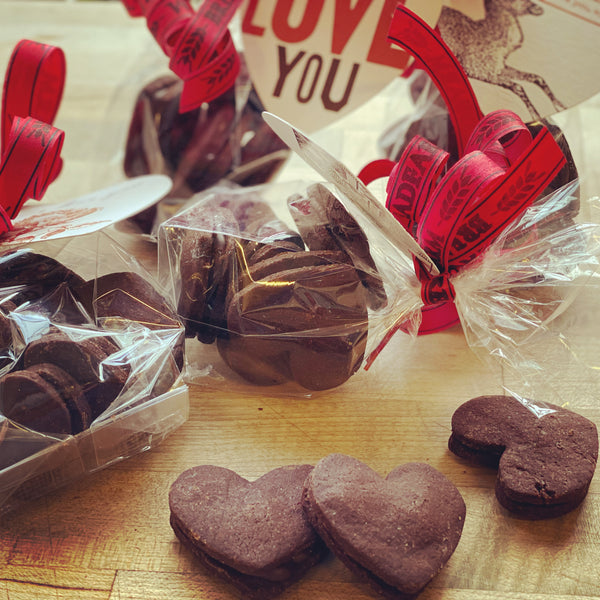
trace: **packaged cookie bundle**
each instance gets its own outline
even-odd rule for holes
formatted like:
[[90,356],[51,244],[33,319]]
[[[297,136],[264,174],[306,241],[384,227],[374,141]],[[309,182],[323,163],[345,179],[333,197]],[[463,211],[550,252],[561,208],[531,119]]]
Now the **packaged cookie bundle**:
[[192,352],[201,357],[193,374],[236,374],[247,382],[260,385],[294,384],[309,392],[335,387],[370,365],[395,332],[433,333],[460,323],[472,348],[496,366],[499,361],[516,393],[542,398],[535,386],[548,380],[544,372],[562,372],[575,356],[565,342],[563,314],[581,291],[595,285],[600,250],[595,219],[588,216],[595,200],[581,204],[576,170],[563,136],[548,123],[526,124],[513,112],[499,109],[484,116],[458,62],[429,27],[405,7],[398,6],[390,32],[390,39],[401,46],[423,47],[422,62],[429,75],[444,75],[439,85],[455,135],[456,156],[419,135],[413,136],[397,160],[378,160],[368,164],[359,175],[365,184],[386,177],[386,199],[379,199],[345,167],[297,129],[268,112],[262,115],[271,128],[328,183],[271,184],[252,190],[210,189],[194,206],[167,222],[160,232],[161,273],[167,278],[174,302],[186,324],[186,335],[201,342]]
[[[248,188],[212,188],[194,205],[163,223],[159,232],[159,270],[168,282],[178,313],[184,321],[188,345],[188,363],[199,371],[261,386],[290,385],[304,393],[333,388],[343,383],[363,366],[379,327],[390,328],[389,318],[397,318],[404,308],[408,314],[418,302],[413,281],[387,291],[387,281],[401,281],[404,273],[410,280],[410,264],[398,252],[385,254],[388,243],[375,228],[360,225],[347,210],[331,188],[321,183],[295,182]],[[396,297],[393,289],[399,289],[402,298]]]
[[[453,166],[459,159],[456,135],[447,106],[441,94],[426,71],[416,68],[408,78],[408,86],[414,105],[412,111],[389,126],[378,138],[378,145],[383,156],[393,161],[398,161],[414,137],[419,136],[448,152],[447,166]],[[544,193],[549,194],[578,178],[578,171],[566,135],[551,117],[525,121],[527,127],[534,136],[543,127],[547,128],[552,134],[565,156],[566,162],[550,183]],[[576,215],[579,208],[578,203],[574,203],[569,209]]]
[[223,180],[235,182],[241,185],[257,185],[270,179],[288,157],[289,150],[264,122],[261,116],[263,107],[247,76],[242,73],[233,85],[218,97],[194,109],[183,113],[178,111],[183,84],[181,80],[171,75],[162,76],[147,84],[136,99],[125,145],[124,170],[128,177],[158,173],[168,175],[174,181],[170,197],[184,199]]
[[[180,204],[194,194],[224,180],[242,185],[257,185],[267,181],[282,167],[290,151],[262,120],[263,105],[252,83],[239,42],[235,43],[227,26],[242,2],[205,2],[196,8],[187,2],[177,3],[176,7],[163,2],[145,2],[129,0],[123,3],[132,17],[144,17],[149,29],[163,53],[171,60],[167,63],[163,59],[151,78],[146,74],[135,99],[124,145],[123,169],[127,178],[147,174],[165,174],[173,180],[173,186],[164,205]],[[144,233],[154,233],[162,217],[156,206],[135,216],[132,220]],[[171,72],[165,75],[167,65]]]
[[100,232],[94,235],[23,246],[4,246],[0,254],[0,321],[1,325],[0,412],[2,423],[2,439],[0,443],[0,511],[11,510],[20,502],[47,492],[85,473],[90,472],[154,445],[185,420],[187,413],[187,391],[181,380],[184,358],[183,329],[180,319],[158,286],[137,261],[127,255],[108,234]]

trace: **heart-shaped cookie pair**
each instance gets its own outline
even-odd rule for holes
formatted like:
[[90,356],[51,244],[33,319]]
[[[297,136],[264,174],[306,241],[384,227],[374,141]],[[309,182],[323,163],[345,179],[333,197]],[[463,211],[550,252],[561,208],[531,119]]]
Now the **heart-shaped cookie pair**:
[[334,454],[323,458],[314,468],[309,465],[280,467],[252,482],[223,467],[199,466],[184,472],[172,485],[169,498],[172,526],[177,536],[208,569],[238,587],[246,598],[266,598],[274,596],[298,579],[325,555],[327,546],[354,572],[373,585],[374,589],[388,597],[407,598],[416,594],[436,575],[449,559],[460,539],[465,516],[465,505],[456,487],[438,471],[424,463],[411,463],[397,467],[384,479],[366,465],[349,456]]
[[598,434],[595,424],[581,415],[554,405],[546,404],[538,414],[517,399],[508,396],[494,395],[474,398],[461,405],[453,415],[449,449],[457,455],[476,463],[497,468],[496,496],[501,505],[516,515],[530,519],[552,518],[566,513],[577,507],[585,497],[595,471],[598,454]]

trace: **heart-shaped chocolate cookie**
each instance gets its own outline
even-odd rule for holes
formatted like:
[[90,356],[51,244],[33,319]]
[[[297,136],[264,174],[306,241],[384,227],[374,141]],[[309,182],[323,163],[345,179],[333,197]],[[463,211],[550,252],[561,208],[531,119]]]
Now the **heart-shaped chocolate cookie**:
[[[340,385],[359,369],[362,363],[367,343],[368,315],[364,289],[353,266],[346,263],[330,262],[325,258],[319,261],[326,264],[307,265],[307,256],[314,262],[314,256],[304,252],[287,252],[279,264],[288,264],[288,268],[253,281],[233,296],[229,304],[227,317],[229,337],[220,341],[219,348],[222,357],[232,369],[247,379],[259,384],[278,383],[290,380],[309,390],[323,390]],[[294,269],[295,264],[305,264]]]
[[340,454],[332,454],[319,461],[306,480],[303,501],[305,511],[310,522],[329,547],[348,568],[386,597],[398,599],[410,598],[421,591],[446,563],[454,551],[461,537],[466,511],[464,502],[458,490],[444,475],[425,463],[409,463],[398,466],[384,479],[368,466],[354,458]]
[[595,424],[581,415],[549,403],[539,415],[514,397],[495,395],[474,398],[461,405],[453,415],[449,449],[457,455],[476,463],[498,468],[496,484],[496,497],[502,506],[521,517],[535,519],[556,517],[572,510],[582,502],[586,495],[595,470],[598,454],[598,434]]
[[303,482],[313,466],[305,465],[280,467],[251,482],[228,469],[216,466],[204,465],[184,471],[173,484],[169,496],[171,526],[183,545],[189,548],[207,569],[230,582],[244,593],[244,598],[264,599],[276,595],[297,580],[326,554],[326,547],[308,523],[302,508]]

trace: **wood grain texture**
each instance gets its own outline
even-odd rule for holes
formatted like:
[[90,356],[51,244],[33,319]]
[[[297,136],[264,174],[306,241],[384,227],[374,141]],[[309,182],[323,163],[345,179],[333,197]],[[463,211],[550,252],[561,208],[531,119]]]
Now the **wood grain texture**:
[[[424,600],[578,600],[600,597],[600,479],[595,479],[581,508],[552,521],[528,522],[512,518],[494,501],[494,471],[468,466],[447,451],[451,415],[459,404],[475,395],[502,393],[502,378],[476,359],[459,328],[412,341],[398,334],[367,373],[361,372],[340,388],[308,398],[261,395],[252,389],[231,391],[226,385],[192,386],[190,420],[156,448],[97,473],[25,506],[0,521],[0,600],[165,600],[232,600],[239,597],[230,587],[208,576],[176,539],[169,525],[168,488],[183,469],[207,463],[228,467],[251,480],[280,465],[313,462],[331,452],[347,453],[363,461],[383,475],[402,462],[423,460],[446,474],[460,489],[468,509],[463,536],[448,565],[420,596]],[[57,124],[66,130],[65,171],[49,191],[47,201],[60,201],[122,178],[119,154],[132,102],[146,75],[154,74],[160,59],[142,21],[128,18],[119,2],[65,2],[12,0],[0,2],[0,66],[5,64],[16,41],[23,37],[61,45],[67,54],[67,85]],[[332,556],[284,594],[281,600],[367,600],[374,597]],[[577,164],[586,171],[588,186],[600,180],[597,158],[600,102],[597,98],[561,119],[572,131]],[[570,391],[569,401],[576,406],[578,397],[588,398],[581,412],[600,424],[597,382],[566,378],[563,383]],[[127,239],[132,251],[152,264],[153,247]],[[588,337],[583,357],[595,361],[600,349],[600,338]]]

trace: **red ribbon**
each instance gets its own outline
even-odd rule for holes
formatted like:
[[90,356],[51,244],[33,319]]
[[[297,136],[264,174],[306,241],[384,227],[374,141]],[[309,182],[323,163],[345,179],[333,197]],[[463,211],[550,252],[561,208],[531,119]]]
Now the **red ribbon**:
[[205,102],[209,102],[223,93],[233,85],[240,69],[240,61],[227,26],[242,0],[205,0],[195,14],[188,0],[121,0],[131,16],[145,16],[149,29],[163,51],[170,59],[169,68],[184,81],[179,108],[182,113],[196,108]]
[[62,165],[60,154],[64,138],[64,132],[52,126],[62,98],[66,69],[64,53],[59,48],[23,39],[17,44],[10,58],[4,82],[2,105],[0,176],[0,234],[13,229],[11,220],[16,217],[25,201],[31,198],[38,200],[42,198],[48,186],[59,175]]
[[543,126],[535,139],[520,118],[510,111],[496,111],[483,116],[467,77],[457,60],[443,41],[425,22],[401,4],[395,11],[388,38],[413,54],[429,74],[446,101],[456,135],[460,159],[448,168],[448,153],[419,136],[411,140],[397,163],[385,160],[375,161],[364,168],[358,176],[366,183],[387,174],[387,207],[438,266],[441,274],[433,278],[415,258],[415,268],[422,285],[423,319],[420,334],[438,331],[459,322],[453,299],[452,276],[485,251],[509,223],[525,211],[539,196],[565,163],[565,157],[549,131]]

